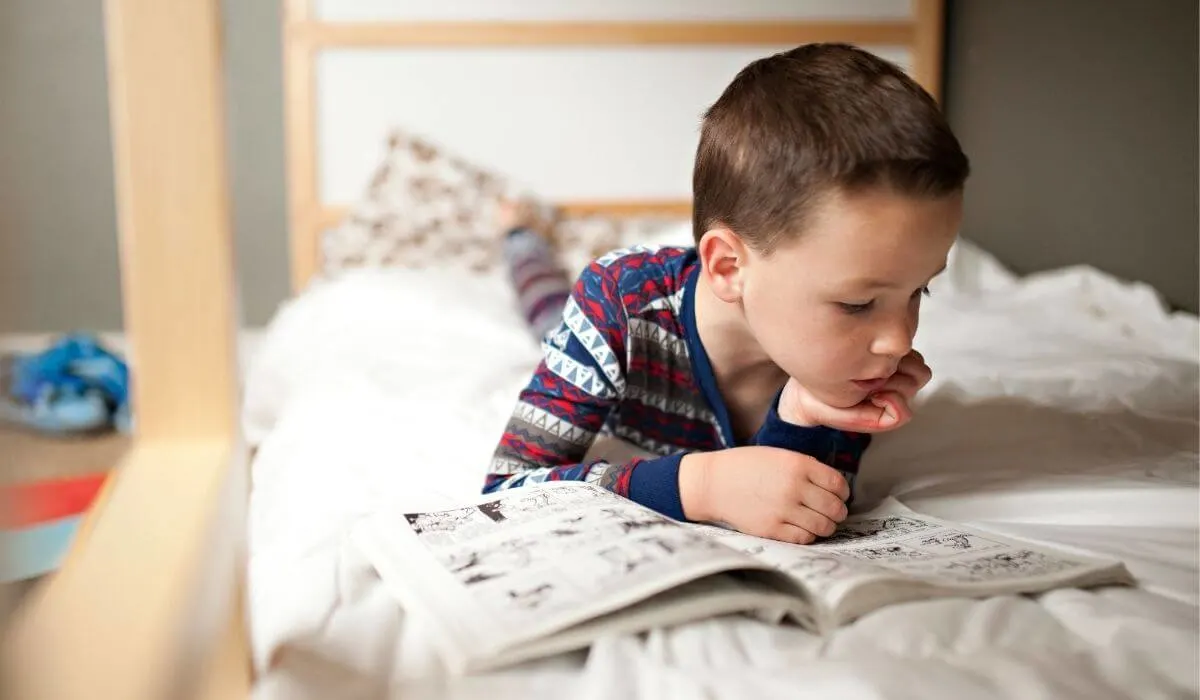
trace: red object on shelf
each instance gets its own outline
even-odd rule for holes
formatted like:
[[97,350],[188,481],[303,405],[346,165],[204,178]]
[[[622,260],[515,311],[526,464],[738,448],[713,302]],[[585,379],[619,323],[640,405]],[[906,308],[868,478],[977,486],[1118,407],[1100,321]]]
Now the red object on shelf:
[[81,514],[90,507],[109,476],[108,471],[79,477],[31,482],[4,486],[0,486],[0,527],[7,529],[27,527]]

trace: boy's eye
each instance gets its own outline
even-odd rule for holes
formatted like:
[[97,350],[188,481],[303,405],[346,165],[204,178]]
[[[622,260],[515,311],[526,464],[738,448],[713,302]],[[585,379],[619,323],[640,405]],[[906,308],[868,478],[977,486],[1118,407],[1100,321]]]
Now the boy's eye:
[[854,303],[845,303],[839,302],[838,305],[843,312],[850,315],[854,315],[864,313],[870,310],[874,306],[874,301],[870,301],[863,303],[856,304]]
[[921,296],[930,297],[931,293],[927,285],[920,288],[913,293],[912,298],[917,298]]

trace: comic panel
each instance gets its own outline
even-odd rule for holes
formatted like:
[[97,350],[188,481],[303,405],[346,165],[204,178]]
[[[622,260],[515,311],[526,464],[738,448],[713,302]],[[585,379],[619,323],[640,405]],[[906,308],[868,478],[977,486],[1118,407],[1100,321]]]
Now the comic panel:
[[575,609],[586,602],[586,594],[575,587],[560,571],[542,570],[524,575],[489,581],[472,588],[473,597],[488,610],[512,621],[535,620],[566,610]]
[[485,532],[494,527],[494,522],[488,518],[474,506],[470,506],[457,509],[422,513],[409,513],[404,516],[412,530],[426,546],[436,546],[450,544],[465,537],[471,537]]
[[818,547],[855,543],[871,539],[887,539],[936,528],[933,523],[905,516],[889,516],[877,518],[870,518],[843,523],[834,534],[809,546]]
[[887,543],[867,547],[843,550],[843,554],[885,565],[894,562],[903,562],[927,559],[933,557],[931,553],[910,547],[902,543]]
[[997,581],[1030,578],[1059,572],[1075,567],[1074,563],[1067,560],[1052,558],[1038,552],[1023,550],[1008,551],[972,559],[946,561],[939,568],[938,575],[952,577],[960,581],[971,582]]
[[949,530],[905,540],[905,544],[929,553],[939,555],[956,555],[992,549],[1003,545],[998,542],[970,533]]

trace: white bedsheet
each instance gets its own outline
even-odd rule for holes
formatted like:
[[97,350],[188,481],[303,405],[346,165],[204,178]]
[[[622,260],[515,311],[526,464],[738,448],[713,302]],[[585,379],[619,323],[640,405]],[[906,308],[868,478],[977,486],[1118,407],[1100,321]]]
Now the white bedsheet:
[[[1151,292],[1082,267],[1018,280],[971,246],[961,245],[925,307],[918,344],[936,373],[911,426],[877,439],[862,467],[864,502],[890,493],[915,510],[1014,535],[1122,558],[1140,582],[1138,589],[1060,590],[1043,596],[910,603],[878,611],[826,638],[730,617],[601,641],[589,650],[475,678],[446,682],[420,628],[404,616],[359,555],[342,540],[351,522],[375,508],[439,506],[474,494],[518,391],[539,355],[516,321],[500,279],[439,287],[425,278],[367,273],[295,301],[264,340],[258,369],[270,375],[272,360],[292,368],[249,386],[259,431],[251,511],[250,604],[254,658],[262,673],[257,697],[507,697],[662,698],[677,697],[884,698],[1171,698],[1196,696],[1198,640],[1197,344],[1200,337],[1195,317],[1166,315]],[[413,281],[433,288],[443,323],[411,306]]]

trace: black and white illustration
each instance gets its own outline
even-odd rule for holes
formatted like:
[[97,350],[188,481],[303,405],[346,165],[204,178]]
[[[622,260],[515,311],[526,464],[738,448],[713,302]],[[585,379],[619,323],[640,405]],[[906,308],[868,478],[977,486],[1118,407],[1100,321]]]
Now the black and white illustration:
[[529,488],[516,491],[499,499],[478,505],[477,509],[490,520],[497,523],[508,521],[521,521],[554,514],[600,497],[596,492],[590,489],[559,489]]
[[[705,536],[673,526],[672,520],[632,505],[599,505],[584,509],[555,507],[554,497],[563,495],[556,491],[545,491],[480,504],[471,508],[409,516],[410,526],[430,545],[444,567],[464,585],[476,590],[498,586],[532,590],[552,579],[552,572],[568,561],[574,562],[566,567],[578,581],[560,593],[546,592],[539,595],[588,595],[584,590],[624,577],[642,577],[647,569],[661,573],[682,557],[695,559],[695,552],[706,551],[719,545]],[[444,540],[429,541],[429,536],[447,534]]]
[[507,590],[508,599],[518,607],[530,610],[536,610],[553,597],[556,589],[554,585],[549,583],[542,583],[527,587],[511,588]]
[[1074,563],[1068,560],[1053,558],[1041,553],[1026,549],[1020,549],[1001,552],[993,555],[970,559],[949,561],[943,564],[938,574],[969,582],[980,582],[1035,577],[1059,572],[1075,567]]
[[488,610],[517,627],[543,621],[547,616],[588,604],[589,598],[587,592],[580,590],[559,572],[551,570],[533,570],[501,579],[485,581],[471,588],[471,601]]
[[783,569],[788,573],[804,578],[809,578],[827,576],[835,574],[843,568],[843,562],[836,557],[828,556],[799,557],[787,564]]
[[446,541],[450,536],[466,533],[464,532],[488,526],[488,521],[482,518],[478,509],[473,506],[451,510],[405,514],[405,518],[415,534],[430,543]]
[[629,540],[622,541],[618,544],[598,550],[597,555],[606,566],[605,570],[600,574],[600,578],[607,579],[624,577],[656,567],[661,571],[662,567],[671,565],[672,561],[680,557],[693,557],[718,548],[717,544],[711,540],[695,533],[674,529],[658,534],[652,534]]
[[836,556],[821,556],[792,557],[786,561],[773,563],[778,569],[800,581],[812,592],[819,595],[824,593],[839,582],[855,576],[854,572],[847,567],[847,559]]
[[498,500],[479,504],[478,510],[494,522],[500,522],[507,519],[503,509],[504,501]]
[[588,519],[586,515],[575,515],[564,517],[547,531],[547,535],[552,537],[561,538],[577,537],[588,533]]
[[523,493],[516,492],[503,498],[480,504],[476,507],[482,514],[494,522],[515,521],[526,519],[531,516],[544,515],[556,504],[555,498],[549,491],[537,489],[522,489]]
[[623,535],[655,528],[674,527],[673,521],[651,512],[636,511],[614,507],[599,508],[594,513],[599,527],[611,528],[616,532]]
[[523,570],[534,562],[535,543],[528,539],[513,539],[495,546],[476,548],[463,548],[450,552],[443,561],[444,565],[467,586],[505,577],[515,572]]
[[846,554],[858,558],[882,563],[902,561],[909,561],[927,559],[931,557],[930,553],[898,543],[889,543],[876,546],[844,550]]
[[970,533],[949,530],[908,540],[907,543],[931,553],[952,555],[989,549],[1001,546],[996,542]]
[[[575,511],[574,522],[581,522],[587,519],[587,510],[579,515],[579,506],[602,497],[592,489],[546,489],[530,488],[512,492],[494,500],[456,509],[404,514],[405,519],[414,532],[427,546],[438,547],[493,533],[502,532],[505,528],[561,515],[569,511]],[[568,537],[585,532],[581,527],[572,527],[569,522],[560,528],[544,534],[550,537]]]
[[834,534],[809,546],[819,547],[869,539],[889,539],[924,530],[935,529],[935,525],[929,522],[905,516],[888,516],[880,518],[870,518],[843,523]]
[[643,567],[659,560],[655,552],[648,548],[627,545],[606,548],[598,551],[597,555],[612,567],[610,575],[621,576],[627,575]]

